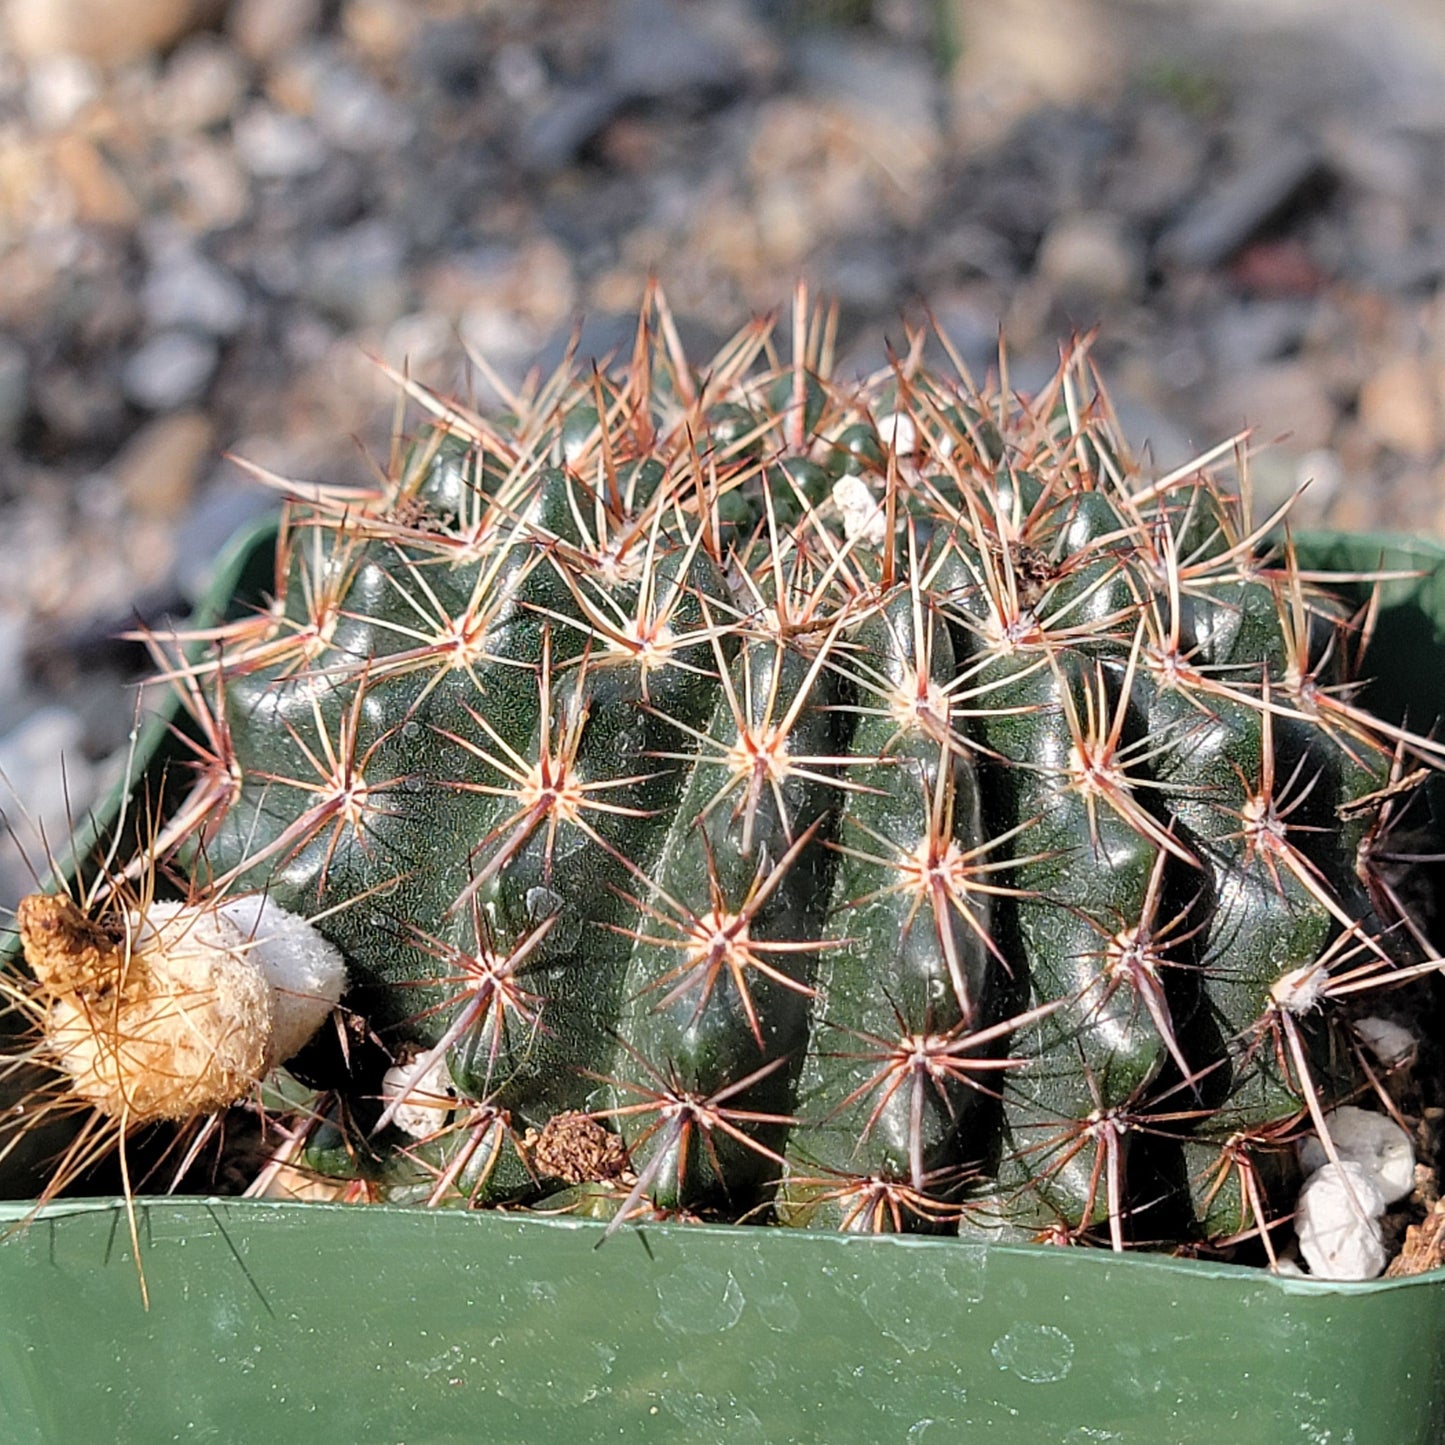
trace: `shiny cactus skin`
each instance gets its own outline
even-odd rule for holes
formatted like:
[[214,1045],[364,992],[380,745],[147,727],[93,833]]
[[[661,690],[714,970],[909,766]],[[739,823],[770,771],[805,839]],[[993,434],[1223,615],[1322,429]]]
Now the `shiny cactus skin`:
[[1029,399],[924,365],[924,336],[877,377],[833,376],[829,324],[799,299],[789,347],[760,321],[700,369],[683,357],[665,303],[651,298],[627,365],[535,384],[498,422],[413,389],[432,415],[371,494],[314,489],[293,502],[279,547],[273,604],[170,667],[199,724],[196,791],[164,842],[198,894],[260,891],[314,920],[347,957],[346,1025],[292,1065],[317,1094],[286,1132],[285,1168],[361,1197],[462,1204],[561,1202],[618,1219],[664,1214],[853,1229],[980,1230],[1069,1241],[1216,1248],[1289,1217],[1293,1140],[1364,1085],[1349,1000],[1404,975],[1423,955],[1376,864],[1391,782],[1436,750],[1374,722],[1355,692],[1360,625],[1231,494],[1246,458],[1228,449],[1164,479],[1145,475],[1127,455],[1083,348],[1069,348],[1052,383]]

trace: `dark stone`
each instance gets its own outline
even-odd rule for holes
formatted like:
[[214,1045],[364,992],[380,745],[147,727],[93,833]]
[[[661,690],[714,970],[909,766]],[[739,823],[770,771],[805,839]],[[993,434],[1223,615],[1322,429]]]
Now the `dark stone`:
[[628,0],[620,8],[606,58],[598,76],[566,88],[550,106],[522,128],[517,157],[528,167],[543,174],[560,169],[575,159],[623,109],[644,105],[678,105],[692,111],[725,103],[748,79],[742,57],[699,23],[694,10],[670,0]]
[[1306,138],[1286,136],[1239,169],[1193,204],[1160,238],[1157,250],[1159,259],[1169,265],[1198,269],[1217,267],[1329,177],[1321,149]]

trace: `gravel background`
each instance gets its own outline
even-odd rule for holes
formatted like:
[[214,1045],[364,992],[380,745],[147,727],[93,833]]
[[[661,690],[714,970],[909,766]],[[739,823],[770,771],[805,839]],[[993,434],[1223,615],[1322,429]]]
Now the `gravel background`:
[[658,273],[699,357],[754,312],[779,305],[800,273],[841,302],[848,369],[873,366],[924,296],[971,362],[984,371],[1002,325],[1023,386],[1049,366],[1060,336],[1099,323],[1101,359],[1129,429],[1165,466],[1251,423],[1262,505],[1309,481],[1298,516],[1349,529],[1445,530],[1445,8],[1418,0],[697,0],[0,0],[0,528],[8,564],[0,612],[0,802],[16,833],[0,846],[0,907],[23,892],[42,826],[54,839],[115,772],[144,658],[115,634],[186,610],[230,530],[271,503],[224,453],[310,480],[361,480],[385,448],[395,397],[369,358],[378,355],[445,389],[464,387],[463,341],[511,378],[559,353],[581,317],[585,351],[603,353],[625,335],[649,271]]

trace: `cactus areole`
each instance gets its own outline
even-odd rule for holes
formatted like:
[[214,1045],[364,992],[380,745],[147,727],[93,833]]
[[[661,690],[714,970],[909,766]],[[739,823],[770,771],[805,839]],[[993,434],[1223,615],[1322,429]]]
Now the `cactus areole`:
[[[1434,963],[1387,840],[1425,811],[1411,792],[1440,749],[1370,716],[1355,671],[1368,625],[1297,564],[1277,516],[1256,528],[1239,498],[1245,450],[1230,444],[1165,477],[1130,459],[1082,347],[1030,398],[924,363],[925,337],[872,378],[832,375],[830,326],[800,300],[786,341],[755,323],[701,369],[684,359],[665,305],[652,297],[626,364],[537,383],[492,419],[410,388],[430,410],[372,492],[298,488],[282,528],[272,604],[170,659],[194,723],[197,776],[190,798],[153,848],[196,908],[257,894],[312,923],[344,957],[349,982],[338,1017],[291,1064],[310,1092],[263,1171],[266,1187],[343,1198],[569,1209],[615,1220],[686,1216],[844,1230],[911,1230],[1268,1256],[1289,1245],[1305,1135],[1336,1162],[1327,1115],[1346,1103],[1379,1109],[1370,1082],[1383,1072],[1354,1023]],[[48,1046],[64,1076],[68,1036],[52,1026]]]

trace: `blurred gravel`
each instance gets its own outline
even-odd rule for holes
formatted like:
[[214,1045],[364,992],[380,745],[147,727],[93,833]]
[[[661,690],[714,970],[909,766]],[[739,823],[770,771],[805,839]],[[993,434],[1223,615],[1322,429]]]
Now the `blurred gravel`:
[[140,656],[114,634],[185,610],[229,531],[270,502],[223,453],[304,478],[363,480],[367,450],[383,456],[395,398],[369,357],[379,356],[442,388],[464,386],[463,340],[515,380],[540,356],[556,358],[582,316],[584,350],[616,345],[652,271],[703,352],[753,313],[782,303],[799,273],[840,301],[849,366],[871,366],[924,297],[974,366],[985,371],[1002,325],[1019,376],[1038,375],[1069,331],[1100,325],[1099,354],[1133,435],[1167,465],[1249,423],[1264,446],[1254,468],[1264,507],[1310,479],[1299,517],[1349,528],[1445,533],[1445,23],[1434,0],[1278,0],[873,0],[281,0],[0,0],[0,471],[0,523],[10,564],[0,626],[0,805],[26,836],[0,853],[0,907],[23,891],[41,823],[54,839],[112,774],[135,708],[122,692]]

